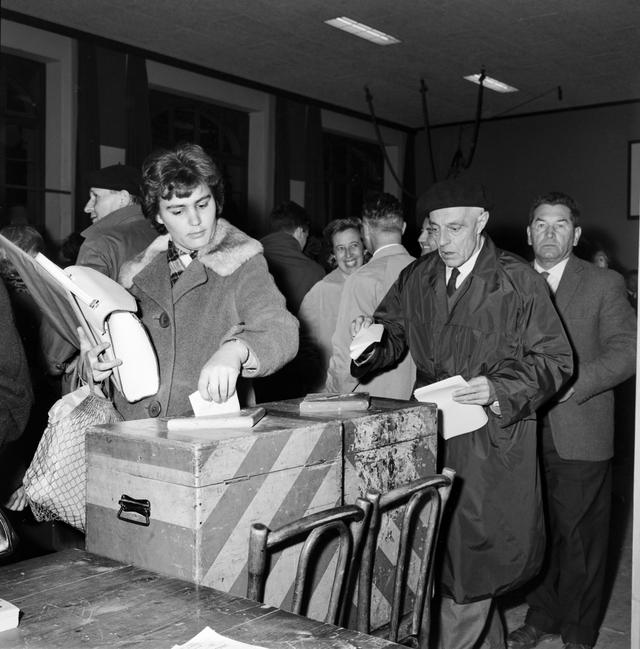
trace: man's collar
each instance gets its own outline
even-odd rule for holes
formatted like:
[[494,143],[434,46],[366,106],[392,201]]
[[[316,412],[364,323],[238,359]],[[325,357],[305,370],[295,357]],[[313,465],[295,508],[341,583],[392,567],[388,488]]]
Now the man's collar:
[[136,203],[131,203],[110,213],[101,219],[94,222],[82,231],[81,235],[87,239],[87,236],[97,232],[108,231],[124,222],[129,221],[134,216],[138,216],[143,219],[144,217],[142,213],[140,205]]
[[376,249],[372,256],[373,257],[377,255],[381,252],[395,246],[402,246],[402,244],[398,242],[398,243],[387,244],[380,247]]
[[570,256],[548,269],[543,268],[538,262],[536,258],[534,261],[534,269],[539,273],[543,272],[547,272],[551,276],[560,280],[569,261]]
[[[464,279],[473,269],[476,263],[478,257],[484,245],[484,236],[482,236],[480,240],[480,244],[476,251],[473,253],[469,259],[458,267],[459,274],[459,278],[457,284],[459,285]],[[446,267],[446,279],[448,279],[451,273],[452,269],[451,267]]]

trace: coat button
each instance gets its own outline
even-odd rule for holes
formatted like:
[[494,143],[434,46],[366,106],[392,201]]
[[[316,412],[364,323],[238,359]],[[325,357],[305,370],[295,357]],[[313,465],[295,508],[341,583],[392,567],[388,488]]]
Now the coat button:
[[160,402],[156,400],[154,400],[149,404],[148,409],[149,415],[152,417],[158,417],[160,414],[162,409],[161,406]]
[[165,328],[169,327],[170,323],[170,319],[168,314],[164,311],[159,317],[159,323],[160,327]]

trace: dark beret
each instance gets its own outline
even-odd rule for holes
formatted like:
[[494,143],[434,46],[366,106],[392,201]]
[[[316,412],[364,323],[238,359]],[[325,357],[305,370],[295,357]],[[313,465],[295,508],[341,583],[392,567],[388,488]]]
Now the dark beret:
[[435,183],[417,199],[416,214],[418,218],[423,218],[435,210],[454,207],[477,207],[489,209],[490,203],[487,193],[483,185],[463,178],[454,178]]
[[92,187],[119,191],[123,189],[136,196],[141,196],[141,172],[130,166],[120,164],[116,164],[88,173],[86,179],[88,186]]

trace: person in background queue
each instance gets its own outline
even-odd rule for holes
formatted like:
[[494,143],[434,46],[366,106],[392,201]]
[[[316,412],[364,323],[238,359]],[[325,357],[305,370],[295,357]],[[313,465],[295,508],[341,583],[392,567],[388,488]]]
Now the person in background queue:
[[309,235],[310,219],[305,209],[293,201],[285,201],[274,208],[270,216],[272,232],[261,240],[269,269],[279,289],[285,297],[287,306],[291,313],[296,314],[304,297],[314,284],[322,279],[325,274],[323,267],[305,255],[304,251]]
[[438,246],[435,238],[433,229],[428,214],[423,221],[421,232],[418,238],[418,242],[421,248],[421,257],[437,250]]
[[[86,180],[89,186],[89,198],[84,210],[90,217],[92,224],[80,233],[82,240],[74,264],[93,268],[116,282],[123,264],[146,248],[157,237],[157,232],[142,213],[140,202],[140,172],[133,167],[117,164],[87,173]],[[69,375],[77,361],[77,349],[54,333],[46,332],[52,341],[48,356],[50,360],[50,372],[54,374],[64,372]],[[45,322],[45,330],[51,327]]]
[[140,202],[140,172],[133,167],[117,164],[91,172],[86,176],[90,186],[89,199],[83,210],[90,216],[92,224],[81,233],[84,240],[80,247],[76,261],[77,265],[88,266],[117,281],[122,264],[135,256],[150,244],[158,234],[142,213]]
[[375,321],[384,325],[385,335],[371,351],[367,350],[350,366],[356,378],[395,364],[408,349],[417,366],[417,387],[460,375],[469,383],[452,394],[455,402],[483,406],[489,421],[474,431],[444,441],[442,463],[456,471],[452,505],[442,533],[445,549],[441,577],[440,646],[444,649],[473,649],[481,644],[492,649],[504,648],[504,629],[494,610],[494,598],[529,581],[541,569],[545,540],[536,446],[536,410],[562,386],[572,373],[572,351],[543,280],[519,257],[497,248],[483,231],[489,218],[487,197],[483,187],[460,178],[434,184],[421,199],[421,207],[430,217],[440,254],[424,256],[403,270],[371,318],[359,316],[352,324],[352,334]]
[[318,378],[308,386],[309,391],[317,392],[325,385],[328,366],[332,351],[332,337],[335,331],[341,297],[347,278],[364,264],[364,245],[362,237],[362,221],[354,218],[333,219],[325,228],[323,235],[332,252],[330,260],[335,267],[331,272],[313,286],[303,299],[297,315],[301,325],[301,352],[307,344],[320,352],[320,362],[313,365],[306,363],[307,371]]
[[527,237],[535,256],[534,269],[545,277],[573,347],[575,368],[573,377],[562,392],[544,406],[539,414],[544,493],[550,533],[547,562],[536,586],[527,596],[529,608],[524,625],[509,634],[508,645],[511,649],[531,649],[550,634],[560,634],[566,649],[586,649],[595,646],[603,608],[611,494],[611,459],[613,455],[614,421],[613,389],[635,373],[636,321],[633,310],[626,297],[623,279],[617,272],[580,259],[572,253],[581,236],[578,207],[571,197],[557,191],[536,199],[530,211]]
[[[172,149],[151,154],[143,165],[143,211],[161,233],[143,252],[122,267],[119,282],[137,298],[141,316],[158,356],[161,386],[157,394],[129,404],[116,391],[114,403],[125,419],[182,415],[190,411],[188,395],[197,389],[203,399],[223,402],[235,393],[239,375],[248,378],[270,374],[290,360],[297,352],[298,322],[285,308],[285,302],[268,272],[261,245],[220,217],[224,203],[223,181],[219,169],[199,145],[181,144]],[[95,380],[104,380],[121,361],[98,358],[108,346],[107,342],[92,348],[83,335],[83,349],[87,351]]]
[[350,346],[351,340],[350,327],[352,320],[360,314],[372,315],[377,306],[398,276],[401,270],[415,260],[402,245],[402,236],[406,227],[401,204],[395,197],[387,193],[375,193],[365,200],[362,211],[364,240],[367,248],[372,254],[370,261],[354,272],[346,281],[340,302],[335,331],[332,340],[332,354],[327,375],[326,392],[346,393],[355,391],[366,392],[373,396],[401,399],[409,399],[415,379],[415,367],[408,353],[392,368],[357,380],[350,374]]

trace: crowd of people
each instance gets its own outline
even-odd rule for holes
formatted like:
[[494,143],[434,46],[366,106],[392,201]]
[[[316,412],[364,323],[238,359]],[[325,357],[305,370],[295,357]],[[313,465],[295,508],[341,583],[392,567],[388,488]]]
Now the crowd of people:
[[[420,255],[416,260],[401,243],[406,226],[400,201],[384,192],[366,198],[360,216],[333,219],[323,231],[331,272],[304,254],[312,222],[303,207],[288,200],[271,213],[271,233],[258,242],[224,219],[224,189],[219,168],[199,146],[188,144],[149,155],[140,172],[119,164],[91,173],[87,207],[93,224],[84,231],[76,260],[116,280],[136,298],[140,317],[159,359],[160,390],[132,404],[114,391],[115,406],[125,419],[183,415],[189,410],[188,395],[197,389],[203,399],[223,402],[237,391],[242,405],[301,396],[309,392],[366,392],[373,396],[410,399],[414,389],[459,374],[468,382],[452,396],[459,403],[483,406],[488,423],[473,432],[441,442],[442,466],[453,468],[458,476],[446,527],[440,586],[440,642],[442,649],[489,648],[531,649],[551,634],[560,634],[567,649],[584,649],[595,645],[602,613],[611,492],[614,421],[613,390],[635,371],[637,287],[607,266],[605,253],[588,262],[573,254],[582,234],[579,207],[569,195],[553,191],[534,200],[523,228],[533,252],[532,264],[496,246],[486,232],[491,207],[484,187],[460,177],[433,184],[417,203]],[[19,317],[20,279],[5,263],[1,291],[4,345],[0,345],[0,458],[6,458],[26,427],[37,386],[28,376],[63,373],[76,362],[79,349],[96,383],[106,381],[122,360],[107,355],[108,343],[94,344],[80,328],[76,347],[59,342],[37,314],[31,317],[35,335]],[[527,587],[529,609],[524,625],[506,637],[495,598],[521,586]],[[383,338],[352,361],[349,348],[354,335],[375,322],[384,326]],[[3,501],[11,508],[20,477],[19,469],[2,488]],[[20,245],[30,253],[43,247],[31,231]],[[28,359],[35,348],[44,350],[47,361]],[[19,233],[2,232],[17,243]],[[22,354],[18,330],[28,353]],[[9,314],[13,305],[17,331]]]

